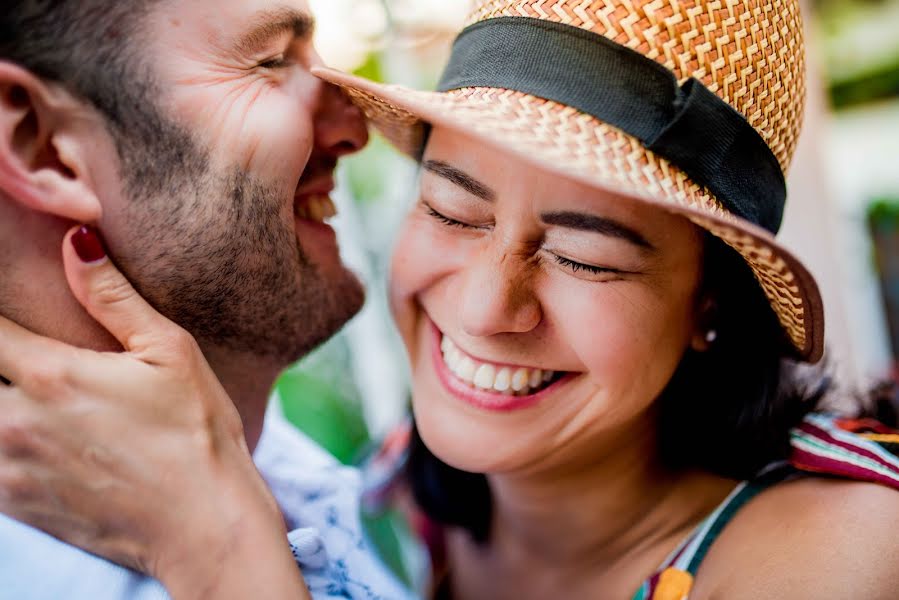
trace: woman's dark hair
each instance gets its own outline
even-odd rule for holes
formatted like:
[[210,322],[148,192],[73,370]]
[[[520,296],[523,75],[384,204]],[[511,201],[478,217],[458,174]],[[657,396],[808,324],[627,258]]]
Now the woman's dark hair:
[[[658,450],[663,464],[672,469],[700,469],[734,479],[749,479],[771,462],[788,458],[790,430],[817,407],[831,385],[822,369],[814,369],[786,358],[789,346],[775,314],[754,275],[742,257],[718,239],[707,234],[704,257],[704,290],[712,296],[716,305],[711,324],[718,336],[707,352],[688,350],[658,402]],[[487,541],[491,520],[491,497],[485,476],[456,470],[432,455],[415,430],[407,472],[416,501],[431,518],[443,524],[465,528],[477,542]]]

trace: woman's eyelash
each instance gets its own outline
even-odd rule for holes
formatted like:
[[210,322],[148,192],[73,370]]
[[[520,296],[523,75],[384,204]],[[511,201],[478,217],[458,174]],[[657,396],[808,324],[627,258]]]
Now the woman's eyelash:
[[557,263],[570,269],[574,274],[580,271],[584,271],[593,274],[621,274],[619,270],[583,264],[557,255],[553,255]]
[[[614,269],[583,264],[554,254],[553,256],[557,263],[569,269],[574,273],[581,271],[597,275],[602,274],[620,274],[621,271]],[[477,227],[456,220],[448,217],[438,212],[430,206],[425,205],[428,215],[445,225],[451,227],[466,229],[477,229]]]
[[429,206],[425,205],[430,216],[447,226],[466,229],[473,229],[477,227],[450,218],[438,212]]

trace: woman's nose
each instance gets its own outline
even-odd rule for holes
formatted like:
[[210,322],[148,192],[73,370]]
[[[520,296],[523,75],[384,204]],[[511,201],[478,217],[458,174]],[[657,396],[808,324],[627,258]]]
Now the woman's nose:
[[491,256],[488,251],[471,261],[466,271],[460,309],[460,319],[463,330],[469,335],[475,337],[484,337],[504,333],[526,333],[536,328],[543,318],[540,303],[532,289],[533,267],[526,259],[508,254]]
[[368,131],[364,116],[361,110],[353,104],[345,94],[337,87],[330,84],[323,84],[317,111],[315,117],[315,141],[317,149],[325,151],[335,157],[339,157],[359,151],[368,143]]

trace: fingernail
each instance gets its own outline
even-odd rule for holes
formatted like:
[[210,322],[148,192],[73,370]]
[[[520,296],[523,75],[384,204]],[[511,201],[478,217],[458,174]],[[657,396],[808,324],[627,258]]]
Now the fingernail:
[[106,253],[98,233],[96,229],[90,226],[84,225],[72,236],[71,241],[76,253],[83,262],[88,264],[98,262],[102,260],[106,257]]

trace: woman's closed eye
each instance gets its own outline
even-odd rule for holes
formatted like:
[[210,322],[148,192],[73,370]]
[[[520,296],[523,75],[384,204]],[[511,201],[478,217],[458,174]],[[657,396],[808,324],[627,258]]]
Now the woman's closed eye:
[[[551,251],[546,251],[555,262],[573,275],[605,276],[607,280],[611,276],[619,276],[631,273],[625,270],[584,263],[566,257]],[[470,224],[448,216],[438,211],[425,202],[421,203],[428,216],[448,228],[467,230],[480,230],[489,229],[488,226]]]
[[556,254],[552,254],[553,259],[560,265],[568,269],[574,274],[581,272],[597,275],[609,275],[607,274],[620,275],[624,274],[627,272],[617,269],[586,264],[572,260]]
[[470,224],[447,216],[439,212],[426,203],[422,203],[428,215],[437,221],[448,227],[461,229],[474,230],[485,229],[488,227]]

